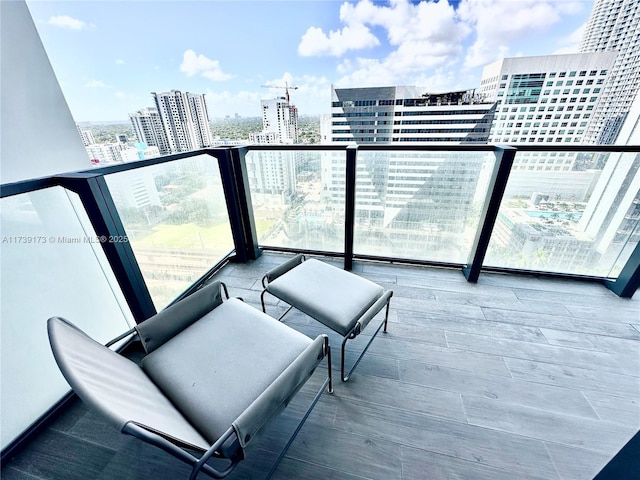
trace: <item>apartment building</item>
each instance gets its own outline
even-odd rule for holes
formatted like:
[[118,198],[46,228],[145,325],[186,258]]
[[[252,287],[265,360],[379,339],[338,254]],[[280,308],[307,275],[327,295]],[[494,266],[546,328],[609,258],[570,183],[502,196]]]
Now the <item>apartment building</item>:
[[162,121],[157,109],[152,107],[148,107],[128,115],[136,136],[139,142],[147,144],[149,146],[154,146],[158,148],[160,154],[164,155],[170,153],[169,144]]
[[596,107],[593,121],[589,126],[586,136],[587,143],[614,144],[640,87],[640,3],[636,0],[596,0],[585,29],[580,52],[617,52],[616,60],[610,68],[609,80],[604,86],[601,100]]
[[171,153],[183,152],[211,146],[213,142],[204,94],[197,94],[173,90],[169,92],[158,93],[152,92],[157,110],[160,116],[167,139],[169,149]]

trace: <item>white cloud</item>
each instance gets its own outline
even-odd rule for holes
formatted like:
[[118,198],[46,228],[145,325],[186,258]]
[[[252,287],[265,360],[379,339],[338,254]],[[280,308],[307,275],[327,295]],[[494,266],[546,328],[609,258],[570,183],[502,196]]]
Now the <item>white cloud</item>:
[[112,88],[101,80],[91,80],[85,84],[85,87],[90,88]]
[[[321,77],[310,75],[295,76],[286,71],[280,78],[274,78],[265,82],[264,85],[271,85],[297,87],[289,89],[290,99],[291,103],[297,106],[301,115],[308,114],[314,114],[326,111],[330,104],[330,81],[325,77]],[[260,99],[266,99],[285,95],[285,89],[279,88],[277,89],[264,89],[260,94]]]
[[413,4],[405,0],[392,0],[389,6],[376,6],[369,0],[362,0],[356,4],[345,3],[340,8],[340,19],[349,25],[355,22],[376,26],[381,26],[386,30],[389,43],[398,46],[408,42],[428,41],[436,44],[449,43],[459,43],[468,32],[467,26],[459,22],[454,8],[445,0],[436,3],[432,1],[424,0],[417,4]]
[[63,15],[51,16],[47,22],[50,25],[62,28],[65,28],[73,30],[80,30],[90,27],[87,23],[83,21],[69,16]]
[[209,117],[212,119],[219,118],[229,115],[239,114],[243,116],[253,116],[258,117],[261,115],[260,108],[260,93],[247,91],[232,92],[226,91],[213,91],[207,88],[206,97]]
[[[309,75],[295,76],[286,71],[282,76],[264,81],[264,85],[271,85],[297,87],[296,89],[290,88],[290,102],[298,107],[300,115],[315,114],[326,112],[330,104],[330,81],[325,77],[320,77]],[[237,92],[207,90],[206,95],[210,118],[220,118],[228,115],[232,116],[236,113],[243,116],[261,117],[260,101],[284,95],[284,88],[261,88],[255,91],[246,90]]]
[[210,59],[201,54],[197,55],[194,51],[189,49],[184,52],[183,57],[183,61],[180,67],[180,71],[184,72],[187,76],[191,77],[199,74],[204,77],[214,81],[223,81],[234,77],[231,75],[223,72],[220,66],[219,61]]
[[557,24],[566,16],[574,14],[582,10],[582,3],[574,1],[542,0],[523,0],[515,1],[493,0],[463,0],[460,4],[458,12],[462,21],[476,32],[475,42],[468,49],[465,61],[465,67],[472,68],[485,65],[502,57],[509,55],[509,47],[513,42],[527,38],[533,41]]
[[115,63],[119,65],[125,64],[125,61],[121,59],[116,59]]
[[359,58],[354,61],[346,60],[341,63],[338,68],[338,73],[343,75],[339,80],[335,82],[336,86],[347,88],[348,87],[360,87],[383,86],[396,85],[398,77],[397,74],[386,66],[383,61],[376,59]]
[[392,0],[388,6],[379,6],[368,0],[360,0],[357,4],[344,3],[340,9],[340,19],[348,25],[363,24],[373,27],[381,27],[385,32],[390,46],[394,47],[386,57],[381,59],[362,58],[344,61],[338,66],[338,72],[344,76],[335,83],[344,86],[365,85],[369,86],[411,83],[419,75],[430,69],[455,63],[463,51],[463,41],[470,31],[469,26],[460,21],[454,8],[446,1],[422,1],[416,5],[404,0]]
[[[343,76],[335,83],[341,86],[417,84],[421,79],[437,82],[445,75],[445,71],[463,68],[462,75],[474,68],[486,65],[502,57],[522,54],[522,45],[536,40],[568,17],[582,11],[585,2],[569,0],[462,0],[455,9],[447,0],[421,0],[418,4],[407,0],[389,0],[388,5],[372,0],[360,0],[355,3],[344,2],[340,8],[340,20],[348,29],[359,25],[376,32],[383,31],[391,51],[383,58],[355,58],[345,57],[338,66],[338,73]],[[576,42],[567,40],[562,48],[573,48]],[[471,87],[474,82],[469,78],[465,83]],[[516,54],[509,49],[518,44]],[[435,76],[434,71],[441,72]]]
[[570,34],[566,37],[560,38],[558,42],[560,46],[553,54],[567,54],[578,53],[579,51],[582,40],[586,26],[586,23],[576,29]]
[[315,27],[310,27],[302,37],[301,41],[298,47],[298,53],[303,56],[319,56],[324,55],[337,56],[341,56],[348,51],[374,47],[380,44],[379,40],[373,35],[367,27],[362,24],[348,25],[337,31],[330,31],[328,35],[324,33],[322,29]]

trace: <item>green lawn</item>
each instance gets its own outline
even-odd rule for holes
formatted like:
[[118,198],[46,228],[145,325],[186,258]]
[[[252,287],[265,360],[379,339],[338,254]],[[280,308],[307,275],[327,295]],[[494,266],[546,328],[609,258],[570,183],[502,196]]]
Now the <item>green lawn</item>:
[[[210,248],[216,245],[227,245],[233,249],[233,242],[229,226],[226,222],[210,227],[203,227],[193,223],[179,225],[165,224],[155,226],[150,233],[143,238],[135,241],[135,245],[139,247],[159,247],[182,248]],[[274,222],[269,220],[257,220],[256,223],[258,238],[270,229]]]
[[167,224],[155,226],[150,234],[135,242],[136,246],[143,247],[198,248],[210,248],[216,245],[227,245],[232,249],[233,243],[230,229],[228,223],[223,223],[209,227],[204,227],[191,223],[188,224],[176,225]]

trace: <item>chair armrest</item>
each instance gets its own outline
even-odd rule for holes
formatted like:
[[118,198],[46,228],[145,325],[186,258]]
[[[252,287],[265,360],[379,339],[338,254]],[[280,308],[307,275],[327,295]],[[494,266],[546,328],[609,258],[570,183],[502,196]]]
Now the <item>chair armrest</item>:
[[136,326],[142,344],[147,354],[153,351],[183,330],[223,303],[222,288],[227,289],[222,282],[215,282],[197,291],[173,305],[170,306]]
[[273,382],[264,392],[243,411],[233,423],[240,443],[243,448],[251,441],[266,423],[285,408],[293,397],[313,373],[315,369],[325,356],[326,335],[319,335]]
[[381,297],[376,300],[362,316],[356,323],[360,326],[358,334],[363,331],[368,324],[376,315],[389,301],[393,294],[393,291],[389,290],[386,290]]
[[268,271],[263,277],[262,282],[263,288],[267,289],[267,284],[272,281],[301,264],[305,259],[304,255],[299,254],[288,260],[282,264]]

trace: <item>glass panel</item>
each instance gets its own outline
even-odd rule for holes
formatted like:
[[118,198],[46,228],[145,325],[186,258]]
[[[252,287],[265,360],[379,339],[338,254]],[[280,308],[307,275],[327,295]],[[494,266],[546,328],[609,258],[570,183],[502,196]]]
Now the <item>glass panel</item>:
[[484,265],[549,272],[615,278],[640,239],[640,231],[637,227],[640,216],[640,154],[635,153],[517,152]]
[[360,254],[466,264],[478,226],[480,214],[486,197],[488,181],[495,163],[495,155],[491,152],[379,152],[366,151],[358,153],[356,187],[356,210],[354,252]]
[[246,154],[246,163],[259,243],[266,246],[282,247],[333,252],[344,252],[345,152],[299,151],[265,151],[253,150]]
[[628,261],[631,256],[633,251],[640,240],[640,215],[638,215],[638,205],[640,205],[640,201],[635,201],[635,213],[636,217],[635,226],[632,217],[625,227],[628,233],[626,242],[621,242],[620,247],[618,250],[618,257],[611,264],[611,269],[608,275],[611,278],[617,278]]
[[65,394],[70,390],[59,370],[52,355],[48,340],[46,322],[52,315],[68,319],[95,339],[104,343],[130,328],[135,323],[107,262],[100,245],[77,196],[59,186],[39,191],[5,198],[0,201],[0,215],[2,234],[0,265],[2,290],[1,321],[1,441],[3,449]]
[[161,310],[234,249],[233,241],[217,159],[208,155],[199,155],[162,164],[145,167],[109,175],[105,177],[146,283],[157,310]]

